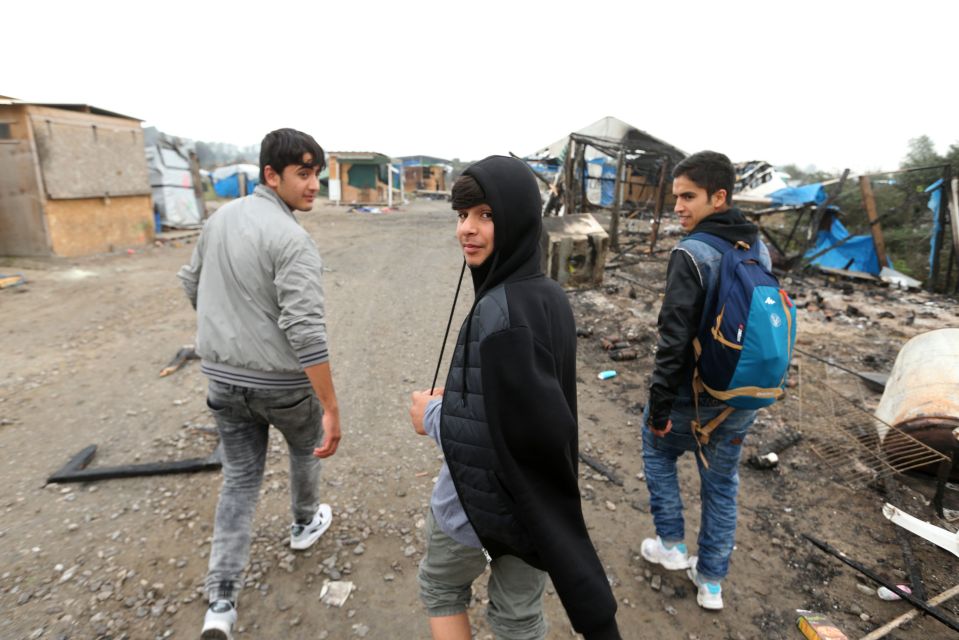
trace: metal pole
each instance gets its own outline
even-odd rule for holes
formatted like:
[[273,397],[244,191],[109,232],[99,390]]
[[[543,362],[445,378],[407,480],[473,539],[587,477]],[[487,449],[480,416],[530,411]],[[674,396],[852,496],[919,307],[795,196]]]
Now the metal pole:
[[388,208],[392,208],[393,202],[393,173],[394,169],[391,163],[388,163],[387,167],[388,169],[387,177],[388,197]]

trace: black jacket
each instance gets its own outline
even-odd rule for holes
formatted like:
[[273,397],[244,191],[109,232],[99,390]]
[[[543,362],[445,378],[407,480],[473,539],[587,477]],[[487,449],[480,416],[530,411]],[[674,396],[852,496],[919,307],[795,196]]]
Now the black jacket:
[[[656,428],[665,427],[677,395],[691,396],[691,384],[695,361],[692,343],[698,332],[705,303],[706,293],[696,265],[688,253],[674,249],[668,263],[664,298],[658,319],[658,345],[649,393],[649,423]],[[738,209],[733,208],[723,212],[710,215],[699,223],[692,231],[710,233],[733,243],[744,241],[751,244],[757,240],[758,228],[747,220]]]
[[495,155],[471,166],[466,172],[478,181],[493,212],[494,251],[484,264],[472,271],[476,300],[459,333],[444,395],[440,430],[444,454],[462,505],[482,544],[492,557],[509,554],[548,572],[575,629],[589,639],[620,638],[615,620],[616,604],[603,567],[590,540],[582,512],[578,482],[578,432],[575,377],[576,355],[575,321],[564,290],[542,273],[540,266],[541,201],[536,180],[524,162]]

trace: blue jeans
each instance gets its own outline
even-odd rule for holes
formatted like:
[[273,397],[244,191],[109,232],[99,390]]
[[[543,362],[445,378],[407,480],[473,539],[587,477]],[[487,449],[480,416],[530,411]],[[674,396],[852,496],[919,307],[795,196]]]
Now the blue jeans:
[[204,585],[210,601],[225,599],[235,601],[241,586],[241,576],[249,557],[252,522],[265,468],[270,423],[282,433],[287,443],[289,456],[291,501],[294,520],[310,521],[319,509],[319,477],[321,462],[312,453],[322,440],[322,408],[316,395],[310,387],[287,390],[260,389],[228,385],[210,380],[207,403],[215,418],[223,448],[223,481],[217,506],[208,572]]
[[[700,477],[701,517],[698,544],[697,573],[709,581],[719,581],[726,576],[734,542],[737,516],[738,468],[744,439],[756,416],[755,410],[736,410],[711,434],[709,443],[701,447],[708,464],[708,469],[701,460],[691,423],[697,416],[691,398],[677,398],[671,413],[672,429],[664,438],[653,435],[648,426],[648,404],[644,412],[643,425],[643,456],[646,481],[650,496],[650,507],[657,535],[665,541],[678,542],[684,539],[684,519],[677,472],[677,459],[686,451],[692,452],[697,462]],[[706,396],[700,401],[699,414],[701,423],[705,424],[727,406]]]

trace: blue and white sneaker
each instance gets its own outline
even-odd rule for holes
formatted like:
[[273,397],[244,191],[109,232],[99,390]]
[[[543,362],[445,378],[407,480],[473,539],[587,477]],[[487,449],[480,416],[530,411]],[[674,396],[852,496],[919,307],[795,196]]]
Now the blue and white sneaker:
[[658,535],[655,539],[649,538],[643,540],[640,549],[642,557],[649,562],[662,565],[666,570],[679,570],[688,568],[689,562],[687,548],[684,543],[679,543],[666,547]]
[[330,526],[332,521],[332,511],[330,505],[323,503],[319,507],[312,520],[308,523],[300,523],[294,522],[291,526],[291,534],[290,545],[293,550],[305,550],[312,546]]
[[233,640],[232,630],[237,620],[237,613],[234,605],[229,600],[216,600],[210,604],[205,616],[203,629],[201,635],[201,640]]
[[723,610],[722,590],[720,582],[706,581],[699,576],[696,569],[698,558],[692,555],[689,560],[690,567],[687,570],[687,575],[698,588],[697,595],[697,602],[700,607],[709,610]]

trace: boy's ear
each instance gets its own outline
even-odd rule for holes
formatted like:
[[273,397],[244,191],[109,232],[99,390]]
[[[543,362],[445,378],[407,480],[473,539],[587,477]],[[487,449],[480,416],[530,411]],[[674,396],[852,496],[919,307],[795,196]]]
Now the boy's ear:
[[268,186],[275,189],[279,186],[280,182],[280,175],[274,170],[272,166],[266,165],[264,169],[264,177]]
[[728,203],[728,195],[726,189],[719,189],[713,193],[710,199],[712,207],[717,209],[722,207]]

